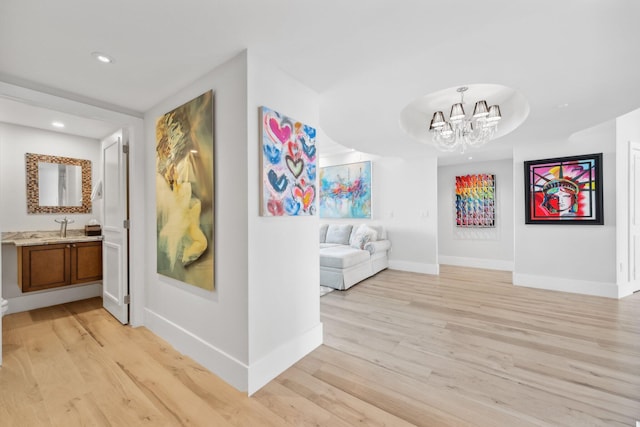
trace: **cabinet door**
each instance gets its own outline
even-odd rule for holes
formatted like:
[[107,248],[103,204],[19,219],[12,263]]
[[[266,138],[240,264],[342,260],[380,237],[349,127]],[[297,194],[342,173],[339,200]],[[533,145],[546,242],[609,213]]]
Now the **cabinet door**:
[[67,285],[70,284],[70,245],[64,244],[57,244],[53,245],[31,246],[21,246],[20,257],[22,273],[20,282],[23,292],[33,291]]
[[71,283],[81,283],[102,280],[102,241],[90,242],[76,243],[72,244],[71,271]]

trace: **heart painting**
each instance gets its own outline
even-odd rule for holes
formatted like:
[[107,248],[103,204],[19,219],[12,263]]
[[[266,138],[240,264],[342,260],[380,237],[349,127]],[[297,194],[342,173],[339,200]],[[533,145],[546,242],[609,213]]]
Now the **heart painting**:
[[311,127],[266,107],[260,107],[261,124],[260,131],[262,180],[263,186],[261,194],[261,216],[301,216],[315,215],[316,209],[316,147],[315,142],[316,130]]

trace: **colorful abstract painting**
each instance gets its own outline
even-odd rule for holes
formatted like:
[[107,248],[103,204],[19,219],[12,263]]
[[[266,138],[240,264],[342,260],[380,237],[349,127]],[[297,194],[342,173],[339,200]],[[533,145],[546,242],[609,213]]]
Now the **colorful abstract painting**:
[[603,225],[602,209],[603,205],[602,182],[602,153],[595,154],[530,161],[524,162],[525,174],[525,194],[526,224],[586,224]]
[[320,218],[371,218],[371,161],[325,167],[320,169]]
[[456,176],[455,180],[456,210],[456,226],[462,228],[490,228],[495,227],[495,175],[489,174],[477,174],[473,175]]
[[214,213],[213,209],[214,193],[213,108],[213,93],[209,91],[160,117],[156,123],[156,199],[157,221],[157,273],[206,290],[214,290],[214,250],[213,237]]
[[261,165],[262,175],[261,212],[262,216],[302,216],[315,215],[316,209],[316,147],[315,143],[316,129],[265,107],[260,107],[261,123]]

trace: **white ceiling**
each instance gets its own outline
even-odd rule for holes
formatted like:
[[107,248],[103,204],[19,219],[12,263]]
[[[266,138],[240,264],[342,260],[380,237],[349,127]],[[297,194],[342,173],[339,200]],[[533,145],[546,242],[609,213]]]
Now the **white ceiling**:
[[[636,0],[539,0],[535,1],[477,0],[432,1],[428,0],[268,0],[187,0],[180,2],[164,0],[115,0],[100,2],[77,0],[1,0],[0,5],[0,81],[74,99],[137,116],[246,48],[272,63],[321,94],[320,126],[328,138],[347,147],[374,154],[409,156],[437,153],[430,147],[415,140],[402,131],[399,120],[401,110],[418,97],[447,88],[483,83],[504,85],[520,92],[528,101],[530,113],[523,125],[478,153],[488,158],[508,156],[513,145],[559,138],[609,120],[640,107],[640,24],[640,3]],[[117,62],[106,66],[96,62],[90,54],[97,50],[113,56]],[[6,119],[0,114],[0,121],[20,122],[17,118]],[[458,98],[453,90],[450,104]],[[10,108],[0,102],[0,111]]]

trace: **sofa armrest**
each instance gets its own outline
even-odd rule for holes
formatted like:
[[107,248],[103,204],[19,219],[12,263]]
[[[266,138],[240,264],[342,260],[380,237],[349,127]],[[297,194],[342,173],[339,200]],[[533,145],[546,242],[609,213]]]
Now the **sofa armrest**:
[[391,242],[388,240],[379,240],[377,241],[369,242],[365,244],[364,249],[370,252],[370,254],[373,254],[377,252],[387,251],[391,246]]

